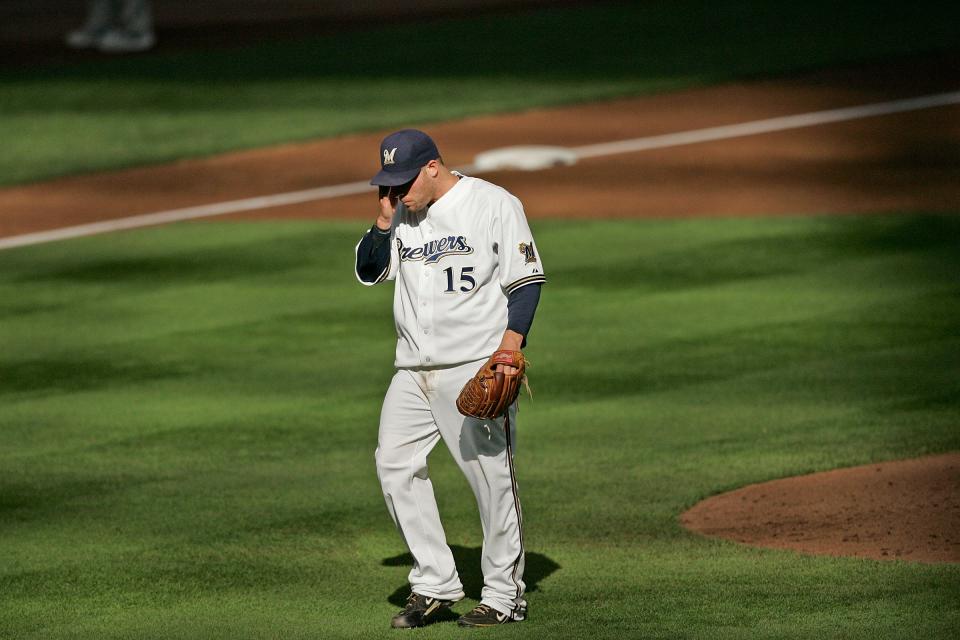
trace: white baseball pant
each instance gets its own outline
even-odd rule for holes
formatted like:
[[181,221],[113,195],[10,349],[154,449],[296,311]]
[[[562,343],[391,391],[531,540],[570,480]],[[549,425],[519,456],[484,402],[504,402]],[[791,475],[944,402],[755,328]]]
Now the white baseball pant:
[[388,509],[415,562],[408,578],[413,592],[430,597],[457,601],[465,596],[441,522],[428,470],[427,457],[441,437],[472,488],[478,504],[484,540],[481,567],[484,577],[481,603],[521,621],[526,615],[523,580],[524,554],[522,535],[522,515],[516,488],[512,457],[515,432],[516,403],[509,410],[511,432],[509,441],[503,427],[504,418],[488,421],[465,417],[456,408],[455,401],[464,384],[478,371],[486,359],[446,368],[402,369],[396,372],[384,399],[376,455],[377,471]]

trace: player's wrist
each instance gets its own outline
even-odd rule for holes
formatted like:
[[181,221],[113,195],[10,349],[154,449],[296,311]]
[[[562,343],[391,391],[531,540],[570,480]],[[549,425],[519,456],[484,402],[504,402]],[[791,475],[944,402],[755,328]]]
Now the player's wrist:
[[524,337],[522,334],[508,329],[504,334],[499,347],[498,351],[502,350],[513,351],[520,351],[523,343]]

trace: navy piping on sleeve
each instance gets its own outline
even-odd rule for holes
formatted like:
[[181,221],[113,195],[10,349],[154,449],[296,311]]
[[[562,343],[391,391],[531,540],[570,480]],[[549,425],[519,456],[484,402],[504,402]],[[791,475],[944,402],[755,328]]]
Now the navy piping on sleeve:
[[535,274],[520,278],[507,286],[504,290],[508,295],[520,288],[530,284],[542,284],[546,282],[546,276],[543,274]]

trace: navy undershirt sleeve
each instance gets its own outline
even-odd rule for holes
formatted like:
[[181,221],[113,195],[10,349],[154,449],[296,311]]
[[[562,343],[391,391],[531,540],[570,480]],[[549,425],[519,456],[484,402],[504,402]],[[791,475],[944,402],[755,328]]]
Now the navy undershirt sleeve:
[[356,272],[363,281],[369,283],[376,283],[389,264],[390,254],[390,244],[388,240],[390,236],[390,230],[382,231],[374,224],[361,240],[357,250]]
[[508,321],[507,328],[523,335],[524,339],[522,346],[526,345],[526,337],[530,330],[541,293],[541,283],[533,283],[515,290],[508,296]]

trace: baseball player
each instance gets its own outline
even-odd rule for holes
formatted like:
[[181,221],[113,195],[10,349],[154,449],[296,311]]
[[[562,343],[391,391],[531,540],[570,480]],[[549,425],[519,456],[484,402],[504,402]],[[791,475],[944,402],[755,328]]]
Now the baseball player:
[[[386,136],[380,147],[381,170],[370,182],[380,187],[379,216],[356,246],[356,277],[367,286],[395,279],[394,312],[397,335],[395,373],[383,402],[375,463],[388,510],[415,561],[408,577],[412,589],[405,608],[391,619],[394,628],[422,627],[465,595],[441,522],[428,472],[427,456],[441,438],[471,485],[478,504],[484,539],[482,558],[484,585],[479,606],[458,618],[461,626],[488,626],[525,620],[523,522],[514,472],[512,444],[516,426],[516,402],[501,417],[488,420],[464,417],[455,406],[459,392],[495,351],[520,351],[531,326],[545,276],[520,200],[496,185],[446,169],[434,141],[422,131],[407,129]],[[513,367],[499,363],[496,371],[513,375]]]

